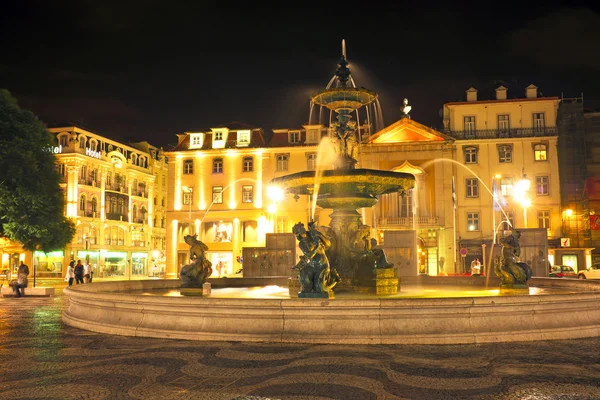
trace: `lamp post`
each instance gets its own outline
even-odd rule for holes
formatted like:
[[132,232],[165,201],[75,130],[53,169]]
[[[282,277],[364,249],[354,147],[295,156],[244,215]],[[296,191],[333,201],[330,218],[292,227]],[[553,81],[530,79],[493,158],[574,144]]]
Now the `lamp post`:
[[[498,205],[497,186],[497,180],[501,178],[501,174],[496,174],[496,175],[492,177],[492,217],[493,221],[492,226],[495,227],[496,225],[496,206]],[[496,244],[496,229],[494,229],[493,236],[493,245]]]

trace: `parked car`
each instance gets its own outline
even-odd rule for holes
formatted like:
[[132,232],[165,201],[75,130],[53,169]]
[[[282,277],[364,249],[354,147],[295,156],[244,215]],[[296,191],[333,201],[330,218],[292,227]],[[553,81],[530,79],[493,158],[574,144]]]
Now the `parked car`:
[[578,272],[578,278],[581,279],[600,279],[600,264],[595,264],[585,270],[582,270]]
[[556,266],[552,266],[548,277],[567,278],[576,278],[577,274],[572,267],[563,265],[554,265]]

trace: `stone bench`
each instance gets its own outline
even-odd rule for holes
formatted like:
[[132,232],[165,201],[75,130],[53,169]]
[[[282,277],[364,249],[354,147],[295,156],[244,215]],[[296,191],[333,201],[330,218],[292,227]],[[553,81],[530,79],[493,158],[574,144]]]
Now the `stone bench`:
[[[26,287],[25,290],[25,296],[45,296],[47,297],[54,296],[55,292],[55,288],[51,287]],[[0,290],[0,294],[4,297],[14,296],[15,294],[12,287],[8,286],[2,286]]]

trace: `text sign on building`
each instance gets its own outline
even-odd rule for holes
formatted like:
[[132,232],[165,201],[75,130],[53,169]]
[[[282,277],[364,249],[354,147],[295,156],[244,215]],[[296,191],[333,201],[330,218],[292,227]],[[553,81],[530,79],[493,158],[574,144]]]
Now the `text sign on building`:
[[54,154],[58,154],[62,153],[62,145],[58,145],[60,146],[52,146],[48,148],[49,152]]
[[86,155],[87,155],[94,158],[100,159],[101,157],[101,155],[99,151],[95,151],[89,148],[86,148]]
[[561,247],[570,247],[570,238],[562,238],[560,239],[561,241]]

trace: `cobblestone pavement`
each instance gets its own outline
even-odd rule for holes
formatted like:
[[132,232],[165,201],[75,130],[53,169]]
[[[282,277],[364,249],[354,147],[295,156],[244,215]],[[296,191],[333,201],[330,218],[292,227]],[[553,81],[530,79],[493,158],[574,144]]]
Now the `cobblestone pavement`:
[[529,343],[433,346],[429,345],[313,345],[234,342],[235,332],[231,342],[198,342],[104,335],[68,327],[61,322],[61,313],[68,299],[61,295],[51,298],[0,298],[0,399],[196,399],[227,400],[416,399],[600,399],[600,338]]

